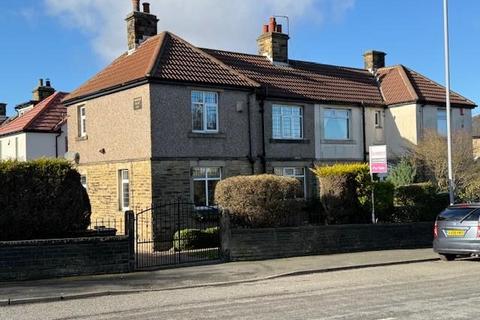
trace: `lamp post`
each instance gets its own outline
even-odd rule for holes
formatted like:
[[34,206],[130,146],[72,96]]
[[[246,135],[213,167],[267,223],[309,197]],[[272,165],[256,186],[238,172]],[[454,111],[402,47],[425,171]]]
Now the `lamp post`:
[[443,4],[444,8],[444,36],[445,58],[445,66],[446,88],[446,109],[447,131],[447,146],[448,168],[448,183],[450,204],[454,204],[455,200],[454,195],[454,185],[452,163],[452,146],[451,125],[451,121],[450,88],[450,74],[449,51],[449,39],[448,16],[448,0],[444,0]]

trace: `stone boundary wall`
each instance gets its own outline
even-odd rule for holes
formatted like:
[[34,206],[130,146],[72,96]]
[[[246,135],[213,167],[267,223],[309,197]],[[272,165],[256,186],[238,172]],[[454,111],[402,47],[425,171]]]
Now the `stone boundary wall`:
[[40,279],[70,276],[117,273],[122,273],[132,271],[132,261],[134,261],[134,254],[131,244],[131,239],[127,236],[112,236],[108,237],[74,238],[61,239],[31,240],[0,242],[0,281],[11,281]]
[[257,260],[308,255],[327,254],[378,250],[424,248],[431,247],[433,239],[433,223],[389,224],[367,225],[339,225],[257,229],[228,229],[228,222],[222,221],[222,251],[225,259],[230,261],[249,260]]

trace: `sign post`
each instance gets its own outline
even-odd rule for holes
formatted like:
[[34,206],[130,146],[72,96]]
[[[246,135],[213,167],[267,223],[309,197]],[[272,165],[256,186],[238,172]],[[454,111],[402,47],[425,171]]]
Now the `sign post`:
[[375,203],[374,188],[374,184],[373,173],[388,173],[387,156],[387,145],[381,145],[379,146],[369,146],[369,158],[370,172],[372,184],[372,196],[371,194],[372,202],[372,222],[374,225],[377,221],[375,215]]

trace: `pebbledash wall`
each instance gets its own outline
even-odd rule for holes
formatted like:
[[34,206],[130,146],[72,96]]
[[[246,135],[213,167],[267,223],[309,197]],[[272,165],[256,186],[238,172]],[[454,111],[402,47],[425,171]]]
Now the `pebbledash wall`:
[[222,251],[226,260],[234,261],[247,260],[257,260],[309,255],[340,253],[376,250],[423,248],[431,247],[433,239],[433,223],[428,222],[422,223],[400,224],[314,226],[279,228],[253,229],[240,229],[236,228],[230,229],[228,219],[223,219],[222,224]]
[[13,281],[39,279],[83,275],[115,273],[123,273],[132,271],[134,259],[133,247],[128,236],[110,236],[108,237],[74,238],[61,239],[31,240],[0,242],[0,281]]

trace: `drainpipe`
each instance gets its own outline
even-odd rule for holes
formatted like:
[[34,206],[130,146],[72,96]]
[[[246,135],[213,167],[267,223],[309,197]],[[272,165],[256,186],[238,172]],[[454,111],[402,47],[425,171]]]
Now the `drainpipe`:
[[259,103],[259,111],[261,115],[261,121],[262,141],[262,154],[260,158],[261,158],[262,168],[262,172],[265,173],[267,172],[266,165],[266,153],[265,132],[265,106],[264,108],[265,102],[263,97],[262,97]]
[[57,159],[59,155],[58,148],[58,139],[62,134],[63,132],[60,128],[60,131],[56,134],[55,139],[55,156]]
[[362,126],[363,144],[363,161],[366,162],[367,162],[367,151],[366,132],[366,111],[364,102],[362,100],[361,104],[362,110]]
[[251,100],[255,93],[255,92],[248,94],[247,102],[247,106],[248,124],[248,129],[249,149],[248,160],[249,160],[251,167],[251,172],[253,176],[255,173],[255,159],[253,158],[252,145],[252,140],[251,119]]

